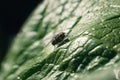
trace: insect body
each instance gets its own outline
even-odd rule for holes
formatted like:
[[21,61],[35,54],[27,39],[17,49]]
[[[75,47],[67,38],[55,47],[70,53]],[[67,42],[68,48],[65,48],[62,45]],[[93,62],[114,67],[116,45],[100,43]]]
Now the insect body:
[[61,32],[55,36],[51,41],[52,45],[54,45],[58,44],[63,41],[66,36],[64,32]]

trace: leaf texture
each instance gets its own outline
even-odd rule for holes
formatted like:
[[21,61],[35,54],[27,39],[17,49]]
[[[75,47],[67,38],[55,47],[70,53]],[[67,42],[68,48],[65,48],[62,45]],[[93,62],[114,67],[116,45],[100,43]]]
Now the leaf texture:
[[[120,1],[118,0],[62,0],[44,0],[43,3],[38,6],[36,10],[32,13],[23,26],[23,27],[15,39],[3,63],[2,64],[2,72],[3,80],[115,80],[115,75],[113,71],[115,69],[119,67],[120,65],[120,57],[119,59],[120,51]],[[68,36],[69,42],[67,42],[58,47],[54,47],[52,44],[48,44],[54,36],[61,32],[65,32]]]

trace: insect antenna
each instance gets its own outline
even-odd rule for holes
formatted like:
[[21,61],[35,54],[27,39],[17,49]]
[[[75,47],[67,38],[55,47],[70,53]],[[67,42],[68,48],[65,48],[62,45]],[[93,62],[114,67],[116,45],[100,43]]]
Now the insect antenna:
[[44,46],[46,47],[52,42],[50,41]]

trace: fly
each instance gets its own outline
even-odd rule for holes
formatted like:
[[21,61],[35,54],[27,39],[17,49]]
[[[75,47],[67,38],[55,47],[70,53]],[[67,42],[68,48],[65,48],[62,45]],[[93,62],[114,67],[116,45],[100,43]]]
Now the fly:
[[[66,39],[64,38],[66,38],[66,34],[63,32],[58,33],[56,36],[55,34],[55,38],[54,36],[50,42],[53,46],[57,45],[60,46],[64,44],[70,40]],[[48,42],[48,44],[49,44],[49,43]]]
[[54,45],[58,44],[63,41],[66,36],[64,32],[61,32],[54,37],[53,38],[51,41],[52,45]]

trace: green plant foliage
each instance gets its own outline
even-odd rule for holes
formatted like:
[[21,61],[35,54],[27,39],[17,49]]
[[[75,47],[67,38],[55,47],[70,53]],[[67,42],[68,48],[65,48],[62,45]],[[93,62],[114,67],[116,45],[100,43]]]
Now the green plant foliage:
[[[44,0],[43,3],[38,6],[36,10],[32,13],[15,39],[3,63],[2,64],[2,74],[3,80],[115,80],[115,76],[114,69],[118,68],[119,65],[120,67],[120,60],[119,56],[120,54],[120,0]],[[54,36],[60,32],[64,32],[68,35],[65,37],[69,39],[69,41],[64,43],[57,47],[52,45],[53,44],[48,44]]]

